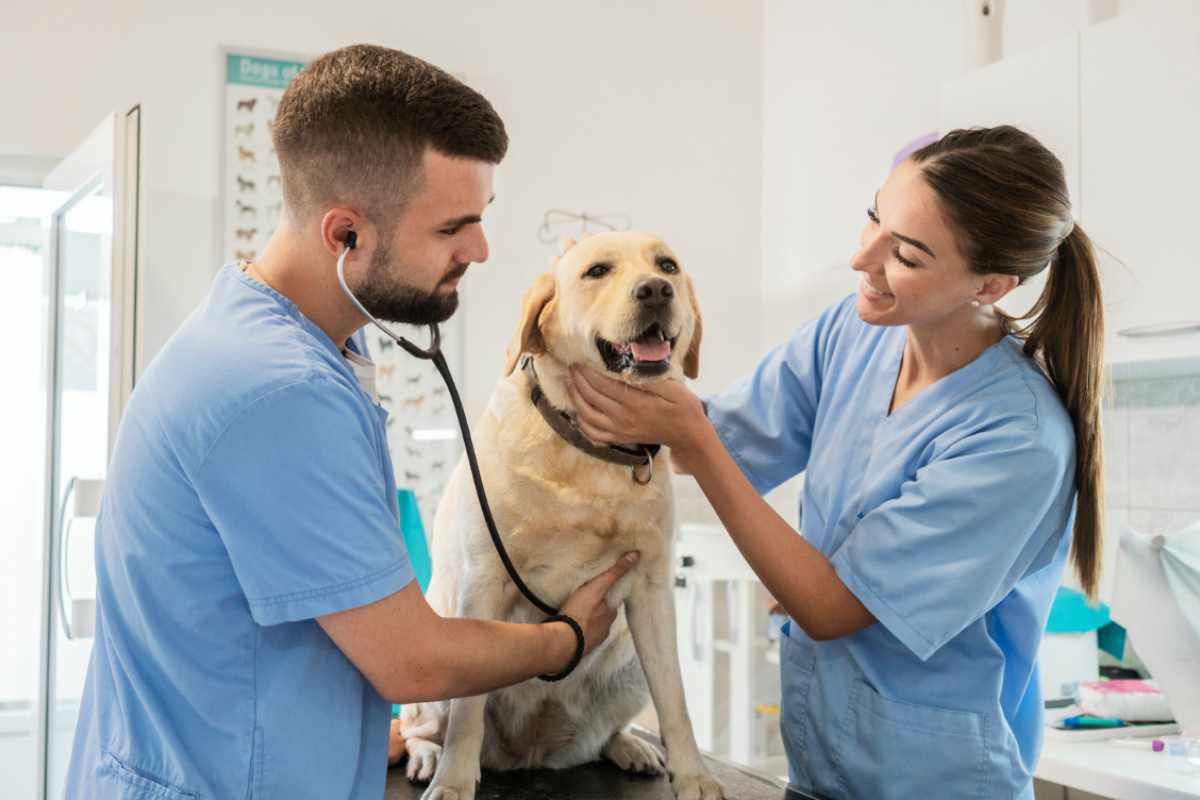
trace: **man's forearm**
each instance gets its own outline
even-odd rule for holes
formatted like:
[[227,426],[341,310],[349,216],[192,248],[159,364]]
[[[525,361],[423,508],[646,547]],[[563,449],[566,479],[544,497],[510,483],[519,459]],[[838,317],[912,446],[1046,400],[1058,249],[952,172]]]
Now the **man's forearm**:
[[425,655],[407,683],[415,695],[395,700],[404,703],[474,696],[515,684],[543,674],[554,674],[565,668],[574,652],[576,640],[573,631],[565,623],[523,624],[460,618],[444,618],[437,626],[437,641],[424,643]]

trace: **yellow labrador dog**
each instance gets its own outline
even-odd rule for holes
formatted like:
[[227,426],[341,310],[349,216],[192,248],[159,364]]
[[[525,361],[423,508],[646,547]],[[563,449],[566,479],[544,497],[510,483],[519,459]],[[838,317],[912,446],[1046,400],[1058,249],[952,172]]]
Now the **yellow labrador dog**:
[[[433,779],[423,800],[472,800],[482,767],[499,770],[534,767],[565,768],[606,757],[624,770],[658,774],[667,769],[676,797],[691,800],[722,800],[725,791],[703,766],[686,710],[677,651],[670,565],[673,504],[666,454],[632,448],[634,466],[586,440],[570,423],[572,408],[564,385],[570,364],[586,364],[632,383],[696,376],[702,323],[690,281],[665,243],[651,235],[621,232],[591,236],[568,250],[527,292],[505,372],[477,429],[478,455],[493,514],[513,562],[534,594],[555,606],[629,550],[641,551],[639,564],[611,588],[607,601],[620,612],[605,642],[586,657],[573,674],[556,684],[533,680],[485,696],[405,707],[401,725],[409,750],[408,777],[415,781]],[[436,514],[432,547],[434,572],[426,597],[439,614],[536,623],[545,616],[516,591],[495,551],[478,505],[466,459],[459,462]],[[647,701],[647,692],[658,711],[667,757],[625,728]]]

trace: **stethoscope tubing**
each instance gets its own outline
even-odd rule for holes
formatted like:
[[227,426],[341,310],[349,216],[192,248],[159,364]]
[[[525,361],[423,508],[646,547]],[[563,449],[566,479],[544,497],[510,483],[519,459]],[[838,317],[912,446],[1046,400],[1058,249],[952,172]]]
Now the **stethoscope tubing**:
[[549,616],[559,615],[559,610],[541,599],[525,584],[508,554],[498,531],[486,494],[469,427],[460,397],[441,348],[441,336],[437,324],[430,324],[430,345],[423,349],[386,327],[363,306],[347,285],[344,274],[344,263],[347,255],[354,247],[354,243],[348,241],[338,258],[337,267],[338,280],[344,294],[369,321],[411,355],[419,359],[432,361],[447,387],[455,410],[481,511],[498,555],[514,584],[529,602]]

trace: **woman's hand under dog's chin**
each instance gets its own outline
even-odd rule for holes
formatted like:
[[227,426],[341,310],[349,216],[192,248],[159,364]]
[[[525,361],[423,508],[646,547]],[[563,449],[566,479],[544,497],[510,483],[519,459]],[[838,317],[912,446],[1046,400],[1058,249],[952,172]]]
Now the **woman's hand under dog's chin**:
[[640,385],[632,385],[617,381],[586,367],[572,366],[568,391],[577,413],[577,421],[583,433],[595,442],[608,444],[657,443],[670,448],[676,468],[685,467],[708,422],[700,399],[680,381],[668,380]]

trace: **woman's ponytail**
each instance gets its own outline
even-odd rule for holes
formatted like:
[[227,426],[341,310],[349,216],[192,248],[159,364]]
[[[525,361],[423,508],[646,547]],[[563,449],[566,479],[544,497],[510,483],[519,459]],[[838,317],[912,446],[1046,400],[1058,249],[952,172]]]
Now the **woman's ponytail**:
[[1041,363],[1058,392],[1073,422],[1076,447],[1075,479],[1077,495],[1072,552],[1072,560],[1083,588],[1090,598],[1095,598],[1101,569],[1103,505],[1103,459],[1100,418],[1102,400],[1104,327],[1100,282],[1095,254],[1090,238],[1076,224],[1056,250],[1043,292],[1029,315],[1034,319],[1023,331],[1025,353]]

